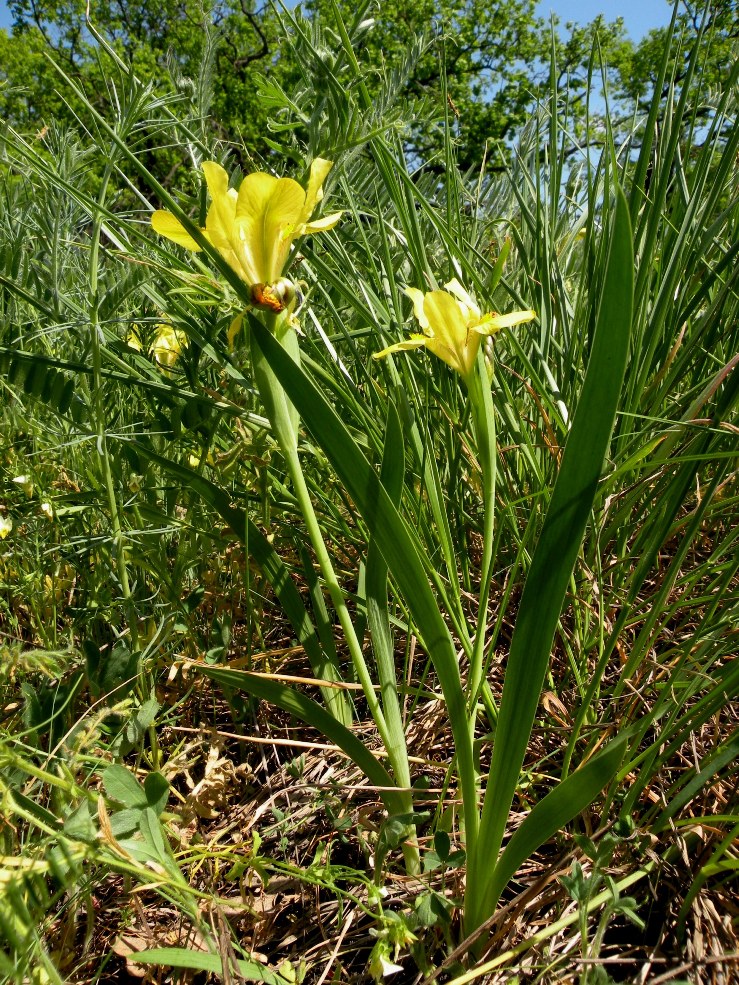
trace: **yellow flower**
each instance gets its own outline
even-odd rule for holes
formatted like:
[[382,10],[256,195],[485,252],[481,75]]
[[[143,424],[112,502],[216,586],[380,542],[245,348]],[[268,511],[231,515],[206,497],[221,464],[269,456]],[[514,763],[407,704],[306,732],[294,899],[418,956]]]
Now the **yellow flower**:
[[[208,211],[203,235],[220,253],[238,275],[249,285],[272,285],[279,279],[287,262],[293,241],[306,234],[330,229],[340,220],[341,212],[310,222],[311,217],[322,196],[322,185],[333,163],[317,157],[312,163],[307,190],[291,178],[279,178],[260,172],[249,174],[243,180],[238,192],[229,186],[228,173],[218,164],[209,160],[202,165],[212,202]],[[159,210],[153,213],[151,221],[155,231],[187,249],[199,251],[200,247],[175,217],[167,211]]]
[[424,334],[412,334],[410,339],[392,345],[378,353],[374,353],[374,358],[382,358],[390,353],[425,347],[467,379],[473,371],[482,338],[494,334],[504,328],[511,327],[536,318],[533,310],[515,311],[504,315],[489,313],[483,315],[479,307],[455,278],[446,285],[446,290],[437,290],[426,293],[414,288],[407,288],[405,292],[413,302],[415,315]]
[[[182,332],[177,330],[171,325],[167,323],[161,323],[156,326],[157,333],[148,348],[147,352],[156,362],[160,366],[166,371],[172,368],[187,344],[187,336]],[[139,352],[143,350],[142,336],[137,325],[133,325],[126,338],[128,346]]]
[[[196,469],[201,465],[201,455],[190,454],[188,458],[188,463],[191,468]],[[212,451],[209,451],[205,460],[208,465],[215,468],[217,464]]]
[[11,518],[0,514],[0,539],[4,539],[10,534],[13,528],[13,522]]
[[134,325],[129,331],[126,337],[126,341],[127,345],[136,351],[141,352],[143,347],[142,344],[141,334],[137,325]]
[[181,354],[183,349],[187,344],[187,339],[184,333],[176,330],[169,324],[164,323],[156,326],[158,332],[150,347],[150,353],[158,364],[166,369],[171,369]]

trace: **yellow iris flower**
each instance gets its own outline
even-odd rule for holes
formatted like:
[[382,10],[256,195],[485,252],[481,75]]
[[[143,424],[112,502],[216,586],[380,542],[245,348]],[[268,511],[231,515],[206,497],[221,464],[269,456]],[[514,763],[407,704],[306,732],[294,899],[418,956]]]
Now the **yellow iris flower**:
[[482,337],[490,336],[505,328],[529,321],[536,317],[533,310],[514,311],[503,315],[492,313],[484,314],[458,280],[454,279],[445,285],[446,289],[426,293],[414,288],[408,288],[404,291],[413,302],[415,316],[423,332],[374,354],[374,358],[381,358],[391,353],[425,347],[468,380],[473,371]]
[[[307,190],[291,178],[279,178],[257,171],[244,177],[238,192],[229,186],[228,173],[218,164],[209,160],[202,165],[211,199],[203,235],[219,252],[241,279],[249,285],[273,285],[278,281],[287,262],[293,241],[306,234],[330,229],[338,223],[342,213],[336,213],[311,222],[311,217],[323,194],[323,183],[333,163],[317,157],[311,165]],[[200,252],[200,247],[177,218],[167,211],[159,210],[153,213],[151,221],[155,231],[187,249]]]
[[187,335],[168,324],[157,325],[158,332],[150,348],[150,352],[157,364],[166,370],[173,367],[187,345]]
[[[156,326],[157,333],[148,348],[148,354],[165,370],[173,367],[188,344],[187,335],[167,323],[161,323]],[[135,324],[127,336],[126,341],[129,346],[137,351],[141,352],[143,348],[139,327]]]

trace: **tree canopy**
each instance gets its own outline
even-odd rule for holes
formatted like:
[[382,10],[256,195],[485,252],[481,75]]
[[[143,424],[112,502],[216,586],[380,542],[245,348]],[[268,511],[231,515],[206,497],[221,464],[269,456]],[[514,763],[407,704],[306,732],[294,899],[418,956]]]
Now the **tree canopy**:
[[[574,133],[582,123],[585,102],[605,65],[610,98],[632,103],[650,99],[667,36],[667,29],[655,29],[637,44],[628,39],[621,19],[608,23],[601,17],[588,24],[551,24],[536,15],[535,0],[399,0],[392,4],[330,0],[307,0],[301,12],[308,24],[322,23],[328,47],[339,15],[353,37],[371,95],[380,92],[389,73],[401,73],[398,93],[416,122],[405,136],[411,152],[420,160],[431,161],[442,146],[442,124],[448,120],[456,134],[458,161],[464,167],[477,167],[485,157],[495,162],[530,115],[542,83],[549,90],[551,65],[556,64],[557,86],[568,88]],[[251,0],[118,0],[109,4],[92,3],[90,12],[96,27],[141,79],[161,87],[167,77],[197,126],[211,137],[237,141],[258,158],[271,154],[269,100],[260,96],[266,79],[288,91],[300,83],[300,67],[272,6],[259,7]],[[60,94],[60,78],[48,55],[100,106],[116,99],[104,79],[106,62],[85,23],[86,0],[14,0],[9,4],[14,20],[12,35],[0,30],[0,112],[5,120],[22,129],[40,128],[54,120],[73,120],[76,107]],[[736,55],[737,2],[686,4],[679,16],[670,58],[678,81],[685,54],[705,18],[709,70],[719,79]],[[345,66],[337,82],[350,85]]]

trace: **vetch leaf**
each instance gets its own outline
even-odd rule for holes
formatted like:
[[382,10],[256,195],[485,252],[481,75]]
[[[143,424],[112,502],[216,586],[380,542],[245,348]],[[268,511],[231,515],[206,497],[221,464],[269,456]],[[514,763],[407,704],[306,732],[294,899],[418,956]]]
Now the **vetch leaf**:
[[125,807],[143,809],[148,806],[147,796],[143,787],[132,773],[123,766],[115,764],[106,768],[102,774],[102,779],[105,790],[109,797],[122,803]]
[[165,808],[169,795],[169,784],[165,776],[158,772],[151,772],[146,777],[144,783],[144,788],[148,805],[158,817]]

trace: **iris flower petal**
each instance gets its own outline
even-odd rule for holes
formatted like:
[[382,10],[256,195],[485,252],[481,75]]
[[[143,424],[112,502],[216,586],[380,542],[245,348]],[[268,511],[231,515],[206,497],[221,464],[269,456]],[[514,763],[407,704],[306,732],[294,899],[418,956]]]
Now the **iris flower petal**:
[[305,195],[305,202],[300,222],[304,224],[308,222],[316,206],[323,197],[323,183],[333,166],[333,162],[320,158],[315,158],[311,164],[308,185]]
[[338,212],[309,223],[306,223],[302,229],[305,234],[324,231],[334,228],[342,218],[343,212]]
[[235,192],[231,195],[228,188],[228,177],[225,171],[218,165],[211,162],[205,162],[203,166],[209,191],[211,195],[212,203],[207,215],[205,230],[209,240],[221,253],[229,250],[233,251],[231,236],[234,225],[235,207]]
[[445,289],[455,297],[463,306],[468,311],[478,320],[481,316],[481,312],[479,307],[474,300],[455,277],[445,285]]
[[429,327],[429,323],[424,310],[424,293],[419,289],[408,287],[404,292],[413,302],[415,316],[421,327],[425,332]]
[[198,253],[202,249],[186,230],[180,221],[167,211],[163,210],[157,210],[152,214],[151,221],[152,226],[157,233],[185,248]]
[[264,173],[252,173],[244,178],[238,193],[233,231],[240,268],[236,268],[240,276],[249,284],[269,281],[264,275],[271,263],[270,251],[265,245],[265,217],[269,214],[271,200],[279,179]]
[[301,235],[302,229],[300,222],[306,193],[298,183],[288,178],[278,180],[270,199],[268,208],[262,218],[262,228],[263,246],[266,262],[263,281],[271,284],[280,277],[288,258],[291,245],[294,239]]
[[428,349],[453,368],[465,375],[471,370],[481,341],[479,336],[470,337],[466,320],[457,299],[445,291],[433,291],[425,295],[424,304],[424,313],[427,319],[432,333],[427,342]]
[[494,314],[485,316],[479,324],[471,326],[472,330],[478,332],[483,335],[491,335],[505,328],[514,327],[518,325],[532,320],[536,317],[536,313],[532,309],[509,312],[506,314]]
[[[335,226],[343,213],[338,213],[310,222],[311,215],[322,196],[322,185],[333,163],[317,157],[312,163],[307,190],[291,178],[281,178],[258,172],[245,176],[238,191],[229,187],[228,173],[217,162],[203,162],[203,169],[211,201],[202,233],[248,286],[272,284],[278,281],[288,261],[293,241],[306,233],[320,232]],[[152,217],[152,225],[157,232],[187,249],[199,251],[200,247],[173,215],[159,209]]]
[[396,343],[377,353],[373,353],[373,358],[377,359],[382,358],[391,353],[402,351],[406,351],[427,346],[429,339],[424,335],[414,335],[409,339]]

